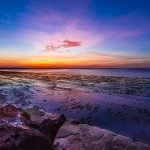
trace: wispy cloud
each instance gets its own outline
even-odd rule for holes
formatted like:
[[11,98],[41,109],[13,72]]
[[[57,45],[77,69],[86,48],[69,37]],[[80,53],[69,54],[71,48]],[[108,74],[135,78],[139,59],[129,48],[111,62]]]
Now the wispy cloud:
[[65,48],[76,47],[80,47],[81,46],[81,42],[79,41],[63,40],[65,41],[63,41],[59,44],[55,45],[51,44],[52,45],[47,45],[45,50],[43,51],[55,51],[61,48]]
[[81,46],[81,42],[77,41],[73,41],[65,40],[62,42],[65,43],[61,46],[66,47],[76,47]]

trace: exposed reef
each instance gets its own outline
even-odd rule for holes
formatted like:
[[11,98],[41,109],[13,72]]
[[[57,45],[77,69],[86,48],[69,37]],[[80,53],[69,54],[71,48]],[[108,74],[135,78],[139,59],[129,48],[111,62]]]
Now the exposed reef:
[[122,150],[126,149],[127,150],[149,150],[150,146],[139,142],[136,142],[131,139],[109,131],[85,124],[81,124],[78,121],[70,119],[66,121],[65,115],[58,116],[53,114],[47,113],[37,109],[27,109],[25,110],[19,109],[12,105],[7,105],[0,108],[0,150],[34,150],[32,149],[41,150],[91,150],[89,149],[98,150],[118,150],[116,149]]
[[32,149],[39,150],[53,150],[53,143],[56,135],[59,129],[65,121],[66,121],[65,116],[62,115],[56,119],[47,118],[42,120],[41,118],[40,122],[36,121],[32,121],[30,114],[27,110],[24,110],[18,109],[12,105],[7,105],[1,108],[0,109],[0,150],[34,150]]

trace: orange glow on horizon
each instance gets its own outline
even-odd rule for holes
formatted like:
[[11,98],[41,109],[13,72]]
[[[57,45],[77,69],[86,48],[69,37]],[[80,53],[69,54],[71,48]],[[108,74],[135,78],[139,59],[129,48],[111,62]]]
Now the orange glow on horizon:
[[138,57],[133,57],[133,58],[129,55],[110,54],[102,53],[96,53],[92,52],[86,53],[81,55],[77,54],[76,55],[70,52],[68,53],[49,52],[45,52],[44,54],[42,53],[37,55],[27,56],[20,56],[6,55],[0,56],[0,68],[101,68],[106,67],[104,68],[117,67],[134,67],[135,65],[139,67],[145,67],[150,66],[150,62],[149,59],[142,59]]
[[141,62],[138,63],[138,61],[132,60],[122,60],[117,58],[109,57],[103,57],[93,58],[91,54],[91,57],[75,58],[64,58],[64,59],[59,57],[45,58],[14,58],[9,59],[8,57],[6,58],[0,59],[0,68],[91,68],[116,67],[131,67],[135,65],[136,64],[140,67],[149,65],[149,61],[146,62],[146,61],[141,64]]

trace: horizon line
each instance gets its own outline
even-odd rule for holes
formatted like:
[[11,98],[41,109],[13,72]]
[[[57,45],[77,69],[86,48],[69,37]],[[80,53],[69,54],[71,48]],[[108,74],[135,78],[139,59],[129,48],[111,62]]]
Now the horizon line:
[[12,69],[13,70],[14,69],[150,69],[150,67],[65,67],[67,68],[63,67],[65,68],[61,67],[63,68],[58,67],[58,68],[57,67],[53,68],[49,67],[43,68],[32,67],[34,68],[29,67],[25,68],[27,67],[23,68],[25,67],[0,67],[0,70],[5,69]]

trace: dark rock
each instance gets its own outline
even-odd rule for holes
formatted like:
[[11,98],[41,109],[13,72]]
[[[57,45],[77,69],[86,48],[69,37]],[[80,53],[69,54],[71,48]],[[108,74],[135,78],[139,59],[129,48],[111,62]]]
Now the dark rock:
[[[39,122],[31,121],[30,116],[31,115],[27,113],[22,110],[19,110],[15,107],[11,105],[7,105],[0,109],[0,113],[3,115],[0,115],[0,150],[48,150],[52,150],[53,148],[53,143],[56,135],[59,129],[63,124],[66,120],[65,116],[63,115],[62,115],[54,120],[50,118],[44,119],[43,121]],[[6,117],[11,119],[10,120],[14,117],[19,119],[16,119],[20,121],[21,122],[17,122],[17,125],[10,122],[9,123],[9,119],[5,120],[3,116],[8,116]]]
[[33,129],[25,129],[17,127],[15,127],[6,123],[1,121],[0,124],[0,131],[1,129],[0,136],[0,150],[35,150],[33,149],[40,150],[52,150],[53,148],[52,142],[51,139],[49,139],[43,134],[37,130]]
[[30,114],[25,111],[23,111],[21,115],[22,117],[28,120],[30,120]]
[[61,115],[58,119],[54,120],[49,119],[51,118],[46,119],[43,121],[42,122],[40,125],[40,129],[39,129],[41,132],[49,137],[50,136],[52,140],[52,144],[53,143],[57,133],[60,127],[65,123],[66,119],[64,115]]

